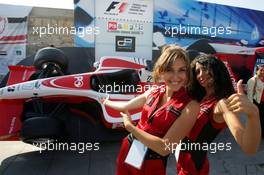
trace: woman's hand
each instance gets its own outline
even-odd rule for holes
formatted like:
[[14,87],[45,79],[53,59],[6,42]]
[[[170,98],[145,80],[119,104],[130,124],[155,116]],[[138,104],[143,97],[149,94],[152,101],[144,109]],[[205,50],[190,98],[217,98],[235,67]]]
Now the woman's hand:
[[244,93],[242,85],[242,80],[240,80],[237,84],[237,93],[236,93],[232,95],[225,101],[228,109],[229,110],[232,112],[237,113],[246,113],[248,117],[255,116],[257,115],[252,115],[252,113],[258,113],[258,109],[256,105],[255,105],[251,102],[250,101]]
[[124,127],[125,127],[127,131],[131,132],[131,128],[133,127],[131,116],[129,112],[127,110],[125,113],[121,112],[120,113],[123,118]]
[[[258,149],[261,139],[261,128],[259,118],[259,112],[257,106],[252,103],[245,95],[243,91],[242,85],[242,81],[240,80],[237,84],[237,93],[232,95],[227,99],[225,101],[223,107],[226,109],[223,116],[225,121],[236,141],[240,146],[244,153],[251,155],[256,153]],[[245,124],[244,123],[243,125],[239,119],[239,113],[244,113],[247,115],[248,119]],[[230,111],[231,113],[227,112]]]

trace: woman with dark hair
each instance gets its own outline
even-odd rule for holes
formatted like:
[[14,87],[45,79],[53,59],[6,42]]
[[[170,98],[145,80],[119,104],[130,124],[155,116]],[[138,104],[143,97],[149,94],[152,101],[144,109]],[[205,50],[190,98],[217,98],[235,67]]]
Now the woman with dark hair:
[[[224,128],[228,127],[237,142],[246,154],[252,154],[256,153],[260,142],[260,130],[259,112],[257,107],[247,99],[246,95],[243,93],[242,80],[239,81],[237,85],[237,93],[235,93],[228,70],[223,62],[215,57],[210,55],[200,55],[194,59],[191,64],[191,68],[193,75],[190,86],[188,88],[190,96],[198,97],[200,104],[200,111],[195,124],[188,136],[184,138],[182,142],[185,146],[185,150],[181,149],[178,160],[177,167],[179,175],[207,175],[209,172],[209,165],[207,157],[207,150],[202,148],[203,144],[209,146],[216,137]],[[239,113],[245,113],[248,119],[245,126],[239,121]],[[195,145],[201,146],[197,149],[192,147],[186,147],[186,145]]]
[[[230,76],[225,64],[220,60],[213,56],[202,54],[192,61],[191,66],[191,70],[193,75],[193,79],[191,80],[191,84],[188,89],[189,92],[191,96],[195,96],[198,97],[199,102],[200,101],[207,98],[209,96],[214,96],[218,100],[225,98],[229,96],[235,92]],[[206,77],[203,77],[203,75],[198,75],[200,74],[206,74]]]
[[[117,162],[116,175],[166,175],[166,165],[168,154],[171,153],[171,148],[166,149],[165,144],[165,139],[172,143],[177,142],[186,136],[194,125],[199,109],[199,104],[188,96],[186,88],[191,78],[189,61],[183,49],[174,45],[168,45],[164,47],[161,55],[155,64],[153,74],[155,83],[163,82],[163,85],[145,92],[145,93],[127,102],[117,102],[106,99],[102,99],[103,104],[122,112],[124,125],[126,129],[130,134],[125,138],[123,140]],[[128,111],[144,107],[143,108],[140,120],[135,127],[131,122]],[[137,158],[136,155],[137,151],[132,148],[139,147],[143,149]],[[135,161],[128,161],[132,159]]]

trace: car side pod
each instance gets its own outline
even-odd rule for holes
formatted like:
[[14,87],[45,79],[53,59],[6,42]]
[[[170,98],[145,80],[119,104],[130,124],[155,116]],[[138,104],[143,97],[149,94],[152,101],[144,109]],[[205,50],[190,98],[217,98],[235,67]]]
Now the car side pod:
[[15,100],[0,100],[0,140],[17,140],[19,139],[19,135],[18,134],[21,128],[21,120],[20,120],[23,110],[23,101]]

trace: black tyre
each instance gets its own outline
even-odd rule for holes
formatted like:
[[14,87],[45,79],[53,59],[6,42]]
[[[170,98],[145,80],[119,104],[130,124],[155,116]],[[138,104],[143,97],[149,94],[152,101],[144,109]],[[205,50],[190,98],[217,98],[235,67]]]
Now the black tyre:
[[30,118],[26,120],[23,122],[20,134],[20,136],[23,142],[30,143],[30,144],[34,143],[45,142],[48,140],[59,140],[62,138],[63,128],[62,123],[57,119],[52,118],[48,117],[33,117],[35,118]]
[[42,70],[45,66],[45,65],[50,64],[55,64],[60,68],[63,73],[66,73],[68,68],[68,60],[66,56],[63,51],[57,48],[49,47],[44,47],[46,48],[39,49],[36,54],[34,58],[34,60],[33,64],[38,70]]

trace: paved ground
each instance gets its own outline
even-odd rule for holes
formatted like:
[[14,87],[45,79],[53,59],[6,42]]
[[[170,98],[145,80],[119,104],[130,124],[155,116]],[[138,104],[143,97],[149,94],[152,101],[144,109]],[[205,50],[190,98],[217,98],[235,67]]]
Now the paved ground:
[[220,151],[214,154],[209,154],[210,166],[210,175],[264,175],[264,140],[262,140],[259,150],[259,151],[256,155],[252,156],[246,156],[235,142],[229,131],[230,130],[227,130],[221,134],[216,140],[216,142],[228,143],[228,142],[232,143],[232,149],[229,151]]
[[[0,142],[0,175],[75,175],[112,175],[115,171],[115,163],[118,152],[119,151],[120,143],[100,143],[99,147],[100,147],[99,151],[90,151],[83,153],[68,151],[48,151],[40,152],[36,147],[20,142]],[[229,131],[226,131],[217,138],[217,142],[227,143],[231,142],[232,149],[229,151],[220,151],[214,154],[209,154],[211,167],[210,175],[264,175],[264,142],[262,141],[261,147],[259,153],[254,156],[245,156],[240,150],[230,135]],[[171,156],[168,163],[168,175],[172,175],[176,174],[175,169],[175,160],[173,156]]]

